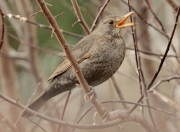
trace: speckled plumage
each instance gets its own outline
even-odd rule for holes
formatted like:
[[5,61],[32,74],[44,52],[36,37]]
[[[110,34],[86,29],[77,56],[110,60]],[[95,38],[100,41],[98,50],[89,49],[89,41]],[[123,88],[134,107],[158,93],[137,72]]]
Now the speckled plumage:
[[[116,23],[120,21],[122,19],[118,16],[116,16],[112,15],[107,17],[102,20],[101,21],[97,27],[92,33],[88,35],[78,42],[74,48],[72,50],[73,55],[74,55],[77,60],[82,71],[87,81],[90,86],[96,86],[102,83],[111,77],[118,69],[122,63],[124,59],[125,55],[125,43],[123,39],[123,36],[125,32],[126,27],[121,28],[117,27],[116,28]],[[28,107],[34,110],[38,110],[44,103],[52,97],[63,92],[71,89],[76,87],[76,84],[78,84],[78,81],[70,64],[69,60],[66,57],[61,63],[57,69],[49,79],[50,80],[51,80],[49,87]],[[24,116],[29,116],[29,114],[25,112]],[[114,21],[113,25],[112,22],[110,25],[110,21]]]

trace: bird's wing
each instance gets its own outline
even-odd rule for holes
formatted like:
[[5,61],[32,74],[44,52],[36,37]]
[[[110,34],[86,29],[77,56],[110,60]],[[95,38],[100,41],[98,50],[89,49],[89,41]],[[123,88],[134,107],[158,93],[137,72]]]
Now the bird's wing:
[[[76,59],[78,63],[80,63],[89,57],[90,57],[90,53],[89,51],[92,47],[94,43],[95,39],[96,38],[91,35],[89,35],[85,37],[78,42],[71,51],[74,56]],[[66,71],[71,67],[71,63],[70,62],[66,57],[60,64],[57,68],[55,72],[50,76],[48,80],[50,80]]]

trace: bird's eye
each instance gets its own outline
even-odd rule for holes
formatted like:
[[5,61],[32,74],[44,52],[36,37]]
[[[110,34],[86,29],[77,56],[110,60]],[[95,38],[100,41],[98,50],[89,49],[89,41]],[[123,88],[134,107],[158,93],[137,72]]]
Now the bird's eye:
[[114,22],[115,21],[111,20],[110,19],[109,24],[114,24]]

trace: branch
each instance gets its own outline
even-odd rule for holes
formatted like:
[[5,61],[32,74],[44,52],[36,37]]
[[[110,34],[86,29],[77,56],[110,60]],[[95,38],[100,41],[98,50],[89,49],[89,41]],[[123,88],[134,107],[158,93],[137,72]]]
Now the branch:
[[150,92],[157,97],[162,101],[169,105],[173,108],[177,110],[178,111],[180,111],[180,105],[178,104],[174,101],[168,97],[153,89],[153,90],[148,91]]
[[5,117],[4,116],[1,112],[0,114],[0,117],[3,123],[4,122],[12,131],[13,132],[19,132],[17,128],[15,127],[17,126],[15,126]]
[[[132,10],[136,13],[138,17],[148,25],[153,28],[153,29],[157,31],[161,34],[166,37],[166,39],[170,40],[168,39],[170,39],[167,33],[161,30],[160,30],[150,23],[145,20],[132,6],[130,6]],[[174,46],[172,45],[171,45],[174,52],[177,54],[177,52]],[[120,0],[127,5],[129,4],[124,0]],[[180,61],[176,58],[178,62]]]
[[94,29],[101,15],[106,7],[110,0],[106,0],[106,1],[102,7],[101,6],[100,10],[97,15],[94,21],[90,30],[91,33]]
[[[22,17],[18,15],[8,14],[9,13],[4,13],[5,16],[9,18],[13,18],[18,20],[24,22],[31,24],[39,28],[43,28],[46,29],[51,30],[53,29],[49,26],[37,23],[29,20],[25,17]],[[81,38],[85,37],[84,36],[69,32],[61,29],[61,32],[65,34],[70,35],[74,37]]]
[[[33,115],[37,115],[36,116],[45,120],[51,122],[55,124],[59,124],[64,125],[69,127],[73,127],[76,128],[89,130],[90,129],[100,129],[110,127],[117,125],[118,125],[125,122],[132,121],[136,122],[142,125],[147,132],[152,132],[153,128],[152,126],[145,118],[142,114],[137,112],[133,112],[130,116],[128,114],[127,116],[127,111],[115,111],[113,112],[118,114],[118,119],[111,121],[107,123],[88,125],[80,125],[73,123],[60,120],[55,119],[44,115],[44,114],[37,113],[37,112],[32,110],[28,108],[26,108],[26,112],[27,111]],[[1,98],[6,101],[22,109],[25,109],[25,106],[16,101],[13,100],[7,97],[1,93],[0,94],[0,98]],[[113,113],[112,112],[112,118],[116,118],[117,117],[113,115]],[[120,118],[122,119],[119,119]]]
[[179,12],[178,11],[180,5],[178,1],[174,0],[166,0],[171,7],[172,7],[175,12]]
[[[143,22],[144,22],[155,30],[157,31],[164,36],[169,39],[168,33],[167,35],[165,32],[164,32],[160,30],[150,23],[145,20],[135,9],[136,8],[134,8],[131,6],[130,5],[131,8]],[[124,4],[128,5],[128,4],[125,0],[121,0]]]
[[[64,120],[63,119],[65,112],[68,101],[71,93],[71,91],[70,89],[68,93],[65,101],[64,104],[61,115],[60,120]],[[62,125],[59,125],[57,131],[58,132],[60,132],[61,126]]]
[[[180,8],[179,8],[176,18],[176,19],[173,30],[171,34],[171,38],[170,39],[167,47],[164,55],[160,63],[158,70],[154,76],[151,82],[147,88],[148,91],[151,87],[153,83],[157,77],[165,60],[166,57],[169,50],[169,48],[171,44],[172,39],[174,35],[176,27],[177,27],[177,24],[180,12]],[[143,100],[144,96],[144,94],[142,95],[141,96],[137,103],[141,102]],[[135,105],[130,111],[131,112],[139,105]]]
[[[144,50],[140,50],[138,49],[137,51],[143,54],[148,55],[156,56],[156,57],[160,58],[164,56],[163,54],[160,54],[149,51]],[[167,57],[173,57],[180,58],[180,56],[174,55],[167,55]],[[133,50],[134,52],[134,48],[126,47],[126,50]]]
[[[111,79],[111,81],[119,97],[121,101],[125,101],[125,98],[121,90],[118,85],[114,76],[112,76]],[[122,104],[125,109],[129,109],[129,106],[125,103]]]
[[[103,115],[108,115],[108,114],[104,108],[103,108],[101,103],[99,101],[96,96],[94,96],[92,95],[96,95],[94,94],[96,93],[91,91],[94,91],[88,84],[84,77],[82,72],[78,65],[78,64],[75,58],[72,54],[63,35],[62,34],[61,30],[59,28],[57,23],[53,17],[51,13],[47,7],[45,2],[43,1],[45,0],[37,0],[38,3],[45,16],[48,20],[51,25],[52,28],[58,40],[66,54],[66,55],[70,62],[75,73],[80,84],[80,85],[88,97],[91,98],[93,97],[93,100],[91,102],[100,116],[104,119],[108,118],[109,117]],[[93,94],[88,94],[88,93],[92,93]]]
[[0,8],[1,22],[2,20],[1,24],[2,22],[1,27],[2,25],[1,29],[2,27],[1,31],[1,35],[0,46],[0,50],[1,50],[4,40],[4,34],[5,30],[4,19],[4,14]]
[[178,23],[178,20],[180,12],[180,7],[179,7],[176,17],[176,19],[173,30],[171,34],[171,36],[169,40],[168,45],[165,52],[160,64],[158,69],[153,78],[149,85],[148,84],[147,90],[149,90],[152,85],[157,77],[159,73],[161,70],[163,64],[165,60],[168,53],[169,49],[171,45],[172,40],[174,36],[175,31]]
[[163,79],[159,81],[147,91],[149,92],[155,90],[157,86],[158,87],[161,83],[165,82],[168,82],[175,79],[180,79],[180,76],[176,75],[174,76]]
[[155,19],[158,23],[160,26],[163,32],[164,31],[166,34],[166,31],[162,23],[157,16],[153,10],[148,0],[145,0],[149,8]]
[[89,28],[88,27],[80,11],[79,5],[78,4],[76,0],[71,0],[74,10],[78,19],[78,23],[79,21],[86,34],[90,34]]

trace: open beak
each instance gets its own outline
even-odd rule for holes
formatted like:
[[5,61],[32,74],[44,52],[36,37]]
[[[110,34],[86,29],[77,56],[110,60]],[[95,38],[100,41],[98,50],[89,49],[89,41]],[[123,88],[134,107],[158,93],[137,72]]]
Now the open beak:
[[135,25],[134,24],[134,23],[131,22],[125,23],[128,18],[133,14],[134,14],[134,12],[130,12],[124,16],[120,21],[116,23],[116,27],[127,27]]

